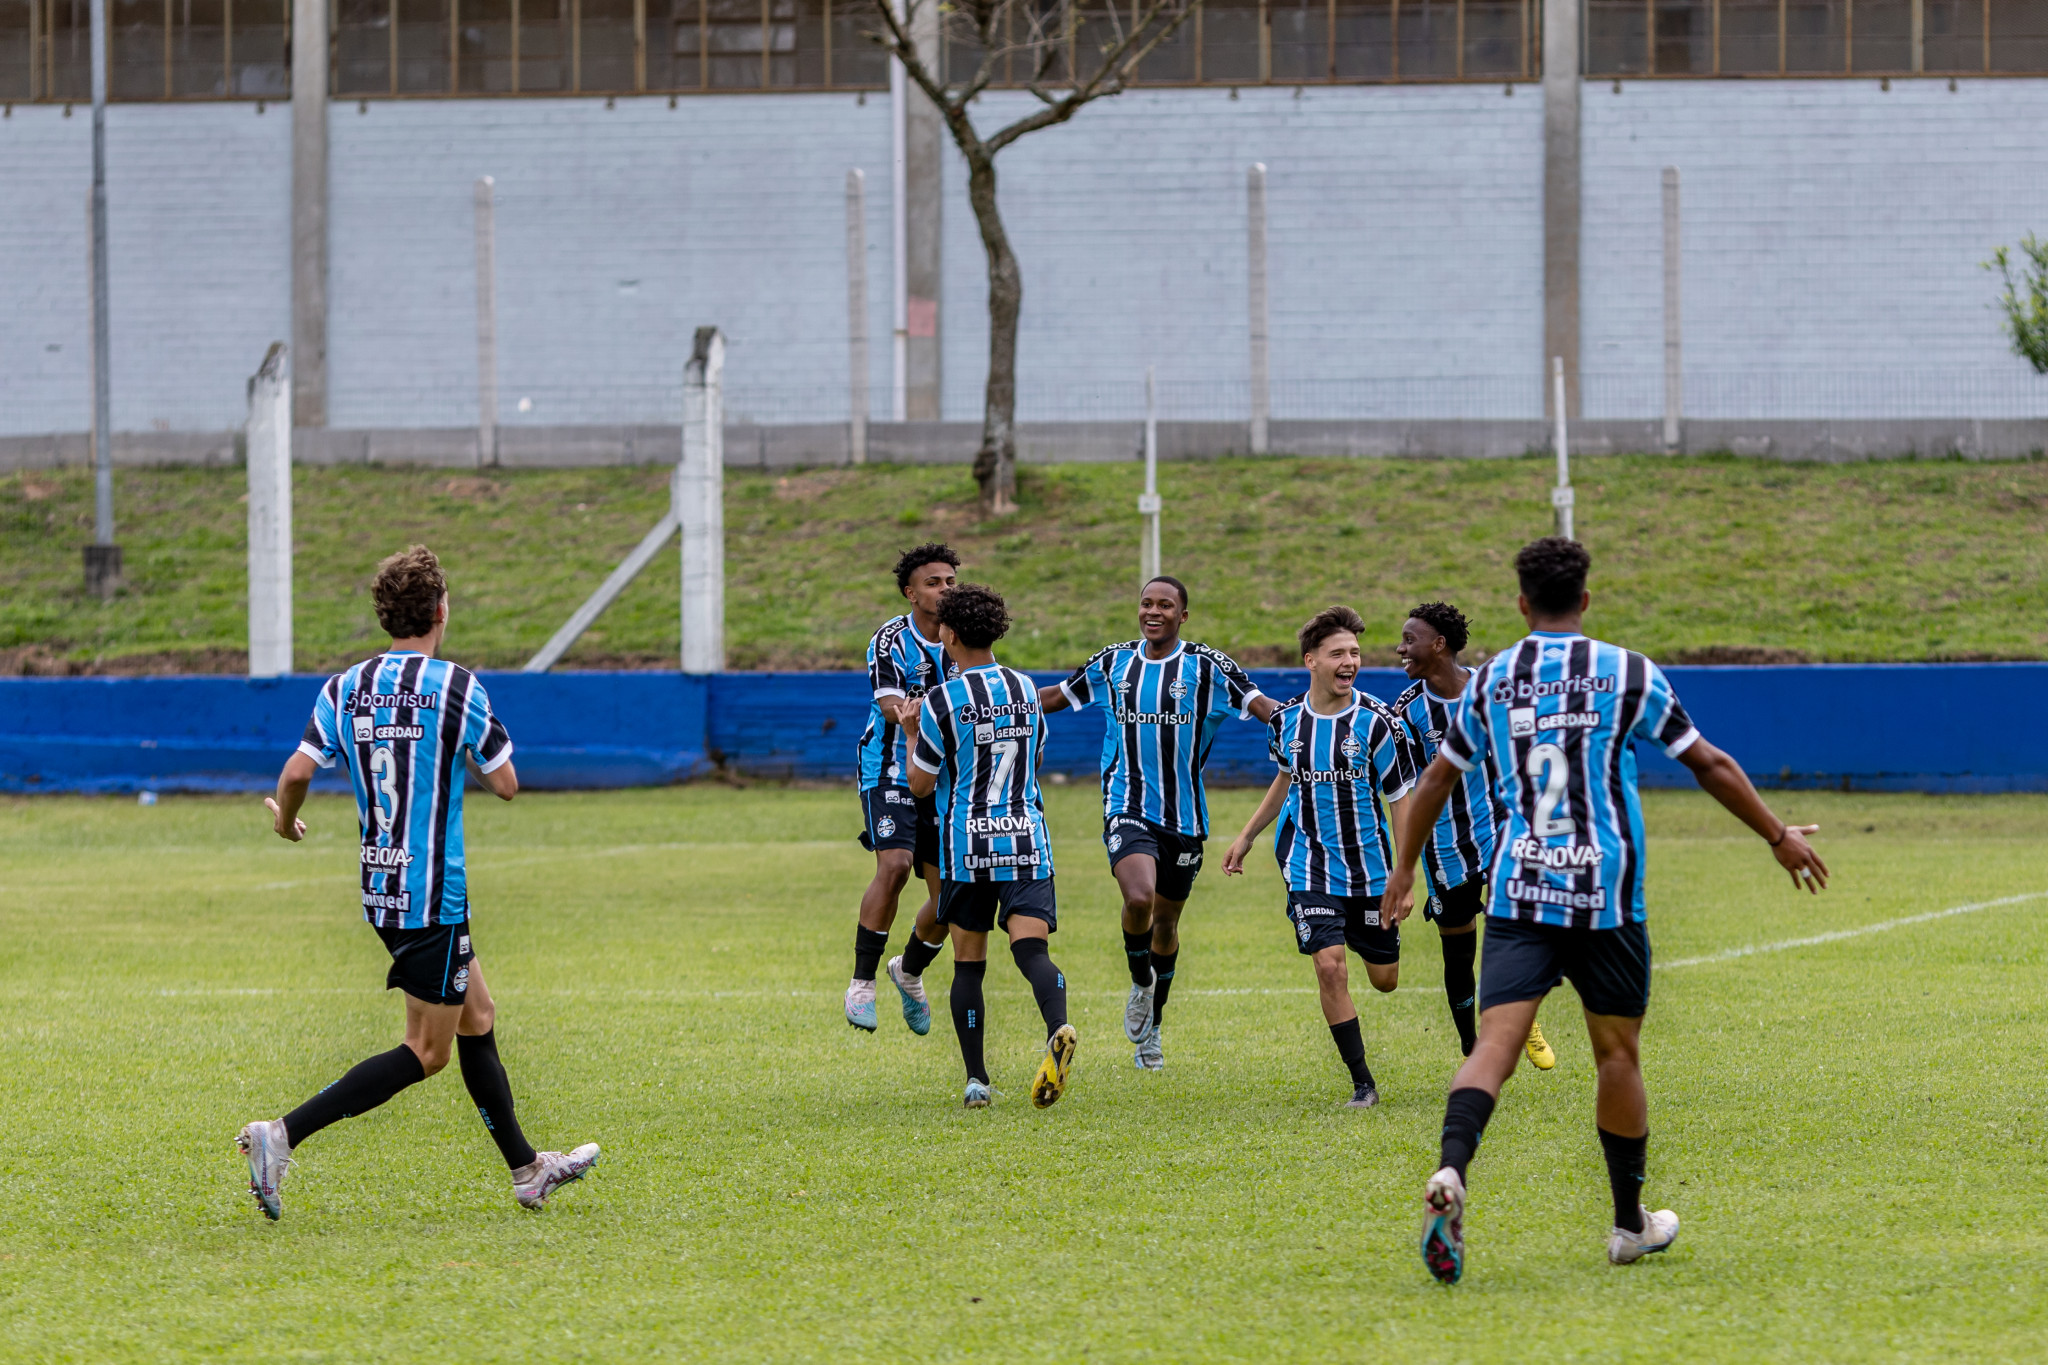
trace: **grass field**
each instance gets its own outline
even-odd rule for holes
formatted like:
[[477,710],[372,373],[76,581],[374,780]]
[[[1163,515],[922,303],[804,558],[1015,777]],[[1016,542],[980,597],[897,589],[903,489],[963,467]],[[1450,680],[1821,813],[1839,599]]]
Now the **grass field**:
[[[518,1209],[454,1070],[304,1144],[276,1226],[257,1216],[230,1140],[241,1122],[277,1114],[399,1035],[379,947],[352,909],[352,814],[338,800],[313,801],[306,847],[276,842],[253,798],[1,802],[1,1106],[10,1178],[0,1210],[0,1357],[10,1360],[1070,1359],[2024,1361],[2048,1356],[2048,1155],[2043,1136],[2048,803],[2040,799],[1781,795],[1781,810],[1819,820],[1837,886],[1817,901],[1794,896],[1760,845],[1695,795],[1650,795],[1652,928],[1661,965],[1644,1049],[1652,1106],[1650,1197],[1686,1220],[1673,1251],[1624,1271],[1603,1264],[1607,1193],[1592,1124],[1587,1048],[1567,997],[1545,1010],[1559,1069],[1516,1076],[1474,1169],[1468,1277],[1453,1291],[1429,1281],[1412,1247],[1455,1048],[1440,991],[1434,930],[1409,929],[1402,992],[1360,1002],[1384,1106],[1355,1114],[1264,859],[1244,881],[1204,876],[1189,914],[1162,1075],[1135,1074],[1121,1040],[1122,954],[1087,792],[1050,792],[1063,895],[1055,954],[1070,977],[1082,1048],[1068,1097],[1046,1113],[1027,1104],[1036,1012],[1003,953],[989,972],[995,1109],[964,1113],[949,1020],[920,1041],[889,1016],[871,1038],[840,1022],[855,899],[867,875],[850,791],[699,788],[474,802],[470,823],[479,951],[500,1007],[499,1034],[530,1135],[544,1147],[601,1140],[604,1162],[541,1215]],[[2007,897],[2023,900],[1872,932],[1892,919]],[[1217,823],[1234,829],[1255,794],[1219,793]]]
[[[1600,630],[1666,661],[2048,658],[2048,463],[1895,462],[1825,466],[1718,457],[1626,457],[1577,460],[1578,530],[1593,551]],[[1063,465],[1020,471],[1021,513],[1000,523],[979,522],[965,468],[874,468],[728,477],[728,639],[734,668],[856,667],[875,624],[901,607],[886,569],[902,548],[935,537],[961,549],[967,576],[1003,589],[1019,617],[1005,656],[1019,667],[1064,667],[1132,631],[1140,472],[1135,465]],[[1493,650],[1521,635],[1507,568],[1516,547],[1550,528],[1550,460],[1231,460],[1163,466],[1166,565],[1193,586],[1194,635],[1256,662],[1278,662],[1298,622],[1333,600],[1351,601],[1394,640],[1401,614],[1419,598],[1450,597],[1475,617],[1474,645]],[[376,647],[366,587],[377,558],[416,539],[435,545],[454,576],[451,655],[472,666],[517,667],[537,649],[658,518],[667,501],[665,469],[457,472],[356,467],[297,471],[296,649],[301,669],[328,671]],[[0,670],[240,671],[246,656],[244,475],[238,469],[121,471],[117,504],[131,588],[110,604],[83,596],[78,546],[91,537],[91,477],[85,470],[0,476]],[[662,555],[569,655],[570,666],[674,666],[679,563]]]

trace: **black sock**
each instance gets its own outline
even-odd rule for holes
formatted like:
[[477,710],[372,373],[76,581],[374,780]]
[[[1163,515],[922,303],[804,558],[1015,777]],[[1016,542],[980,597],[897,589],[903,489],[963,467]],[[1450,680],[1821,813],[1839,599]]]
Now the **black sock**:
[[493,1031],[479,1036],[457,1035],[457,1050],[464,1082],[485,1126],[496,1142],[509,1168],[515,1171],[537,1160],[537,1154],[524,1136],[517,1121],[508,1077],[498,1054]]
[[923,942],[913,929],[903,955],[903,971],[907,976],[920,977],[943,948],[945,940],[942,928],[940,941],[931,945]]
[[1044,1020],[1048,1037],[1067,1022],[1066,987],[1063,974],[1049,956],[1049,946],[1046,939],[1012,940],[1011,951],[1018,968],[1030,984]]
[[1141,987],[1153,983],[1152,964],[1150,949],[1151,932],[1149,928],[1136,934],[1126,930],[1123,934],[1128,966],[1133,984]]
[[1452,1018],[1458,1032],[1462,1054],[1469,1057],[1475,1044],[1475,998],[1476,986],[1474,968],[1478,937],[1476,932],[1440,935],[1444,964],[1444,984]]
[[856,946],[853,979],[859,981],[873,981],[887,946],[888,932],[871,930],[862,925],[856,929]]
[[1467,1087],[1450,1091],[1442,1130],[1440,1165],[1452,1167],[1463,1178],[1496,1104],[1496,1098],[1477,1088]]
[[1150,954],[1150,960],[1154,971],[1155,989],[1153,1009],[1153,1021],[1156,1026],[1161,1022],[1171,987],[1177,962],[1178,949],[1171,953],[1162,954],[1155,951]]
[[1366,1063],[1359,1021],[1355,1015],[1350,1020],[1328,1026],[1341,1058],[1349,1071],[1355,1087],[1369,1087],[1374,1085],[1374,1079]]
[[1606,1160],[1615,1212],[1614,1226],[1632,1232],[1642,1232],[1641,1195],[1645,1177],[1647,1134],[1629,1139],[1600,1128],[1599,1136]]
[[988,1084],[988,1076],[984,1059],[984,1020],[983,985],[987,962],[966,962],[956,960],[950,994],[950,1006],[968,1078]]
[[425,1071],[416,1053],[403,1044],[391,1051],[368,1058],[284,1117],[288,1141],[294,1148],[320,1130],[340,1120],[369,1112],[402,1090],[425,1079]]

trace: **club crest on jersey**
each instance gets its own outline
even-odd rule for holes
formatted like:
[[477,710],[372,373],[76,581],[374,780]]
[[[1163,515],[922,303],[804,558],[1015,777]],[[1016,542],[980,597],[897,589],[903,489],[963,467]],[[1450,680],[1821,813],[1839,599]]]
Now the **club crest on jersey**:
[[893,817],[883,816],[876,823],[877,836],[885,839],[893,836],[897,828],[897,824]]
[[1347,760],[1355,760],[1363,750],[1363,746],[1355,736],[1347,736],[1339,746],[1342,753]]
[[451,984],[454,992],[459,994],[466,993],[469,973],[469,968],[465,966],[456,972]]
[[1168,695],[1177,702],[1185,698],[1189,690],[1187,683],[1183,680],[1177,678],[1167,688]]
[[1120,834],[1111,834],[1107,841],[1108,852],[1115,853],[1120,849],[1124,837]]
[[1303,916],[1296,919],[1296,930],[1299,943],[1305,945],[1309,942],[1312,932],[1312,928],[1307,918]]

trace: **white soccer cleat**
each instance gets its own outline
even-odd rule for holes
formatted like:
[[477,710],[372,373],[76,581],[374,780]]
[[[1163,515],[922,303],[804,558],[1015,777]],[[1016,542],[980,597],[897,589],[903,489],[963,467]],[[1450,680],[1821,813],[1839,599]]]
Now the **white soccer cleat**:
[[1156,971],[1153,980],[1142,986],[1134,984],[1131,988],[1126,1007],[1125,1026],[1127,1039],[1134,1044],[1141,1044],[1152,1027],[1153,1004],[1156,987]]
[[1159,1025],[1154,1024],[1148,1030],[1145,1037],[1137,1043],[1134,1058],[1134,1066],[1145,1071],[1159,1071],[1163,1069],[1163,1052]]
[[887,974],[898,990],[901,998],[903,1015],[908,1028],[918,1036],[928,1035],[931,1025],[931,1012],[926,991],[920,976],[909,976],[903,969],[903,959],[901,955],[889,959],[886,965]]
[[293,1163],[290,1156],[291,1149],[283,1119],[268,1121],[255,1121],[245,1126],[237,1136],[237,1146],[248,1159],[250,1170],[249,1188],[264,1214],[273,1221],[281,1218],[280,1186],[287,1170]]
[[542,1208],[550,1194],[563,1185],[580,1179],[597,1163],[600,1153],[598,1144],[586,1143],[565,1154],[558,1152],[540,1152],[533,1164],[514,1174],[513,1183],[515,1197],[522,1206],[532,1210]]
[[878,1026],[875,983],[871,980],[863,981],[857,979],[850,982],[844,1001],[844,1012],[849,1025],[873,1034]]
[[1650,1254],[1664,1251],[1673,1244],[1680,1228],[1678,1215],[1670,1210],[1649,1211],[1645,1208],[1641,1212],[1643,1231],[1631,1232],[1618,1227],[1611,1229],[1607,1244],[1607,1252],[1610,1263],[1618,1265],[1630,1264]]
[[1421,1240],[1421,1253],[1427,1269],[1442,1284],[1456,1284],[1463,1275],[1463,1253],[1462,1223],[1466,1198],[1465,1182],[1455,1168],[1444,1166],[1427,1181],[1425,1192],[1426,1217]]

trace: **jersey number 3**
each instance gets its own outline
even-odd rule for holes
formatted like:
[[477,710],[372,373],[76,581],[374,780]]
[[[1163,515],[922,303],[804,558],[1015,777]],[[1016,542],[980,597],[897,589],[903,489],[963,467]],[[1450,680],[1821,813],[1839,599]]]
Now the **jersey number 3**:
[[375,780],[372,808],[380,830],[387,832],[392,828],[400,801],[397,785],[397,766],[393,750],[388,746],[377,746],[370,755],[369,772]]
[[1564,796],[1570,773],[1569,756],[1556,744],[1543,743],[1533,746],[1528,753],[1524,769],[1530,778],[1540,780],[1543,785],[1535,806],[1532,832],[1538,839],[1570,834],[1575,831],[1575,822],[1569,818],[1556,818],[1555,813]]

